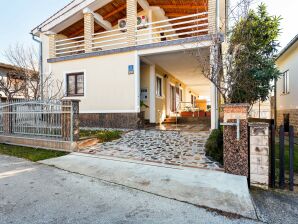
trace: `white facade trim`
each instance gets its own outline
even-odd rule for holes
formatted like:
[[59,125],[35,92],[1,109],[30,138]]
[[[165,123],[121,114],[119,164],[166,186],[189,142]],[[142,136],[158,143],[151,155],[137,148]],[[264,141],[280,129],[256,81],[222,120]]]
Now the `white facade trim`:
[[140,112],[140,93],[141,89],[140,84],[141,86],[140,73],[140,58],[137,52],[135,54],[135,75],[134,73],[135,79],[135,110],[136,112]]
[[150,101],[149,105],[150,113],[150,123],[156,123],[156,89],[156,80],[155,69],[155,65],[150,65],[150,89],[149,96]]

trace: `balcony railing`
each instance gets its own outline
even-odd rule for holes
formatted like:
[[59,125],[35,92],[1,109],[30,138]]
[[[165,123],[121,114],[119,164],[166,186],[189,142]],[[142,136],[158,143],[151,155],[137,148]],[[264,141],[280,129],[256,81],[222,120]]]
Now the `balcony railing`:
[[[136,26],[135,34],[137,46],[147,44],[169,41],[203,35],[208,33],[208,13],[204,12],[165,20],[157,21]],[[129,46],[128,45],[126,29],[116,29],[108,31],[92,34],[92,51],[102,51],[121,48]],[[59,40],[55,41],[55,53],[56,57],[59,57],[85,53],[85,44],[84,35],[79,37]]]

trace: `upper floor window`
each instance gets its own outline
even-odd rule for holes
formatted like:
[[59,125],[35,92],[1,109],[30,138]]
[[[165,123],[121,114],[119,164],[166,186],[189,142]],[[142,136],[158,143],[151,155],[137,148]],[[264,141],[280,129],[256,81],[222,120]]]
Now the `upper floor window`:
[[282,76],[283,82],[283,94],[288,94],[290,90],[289,87],[290,86],[289,81],[289,70],[288,70],[284,72]]
[[66,82],[67,92],[67,96],[84,96],[84,73],[82,72],[78,72],[80,73],[72,73],[66,74]]
[[162,91],[163,93],[162,88],[162,78],[158,76],[156,78],[156,96],[161,97],[163,96]]

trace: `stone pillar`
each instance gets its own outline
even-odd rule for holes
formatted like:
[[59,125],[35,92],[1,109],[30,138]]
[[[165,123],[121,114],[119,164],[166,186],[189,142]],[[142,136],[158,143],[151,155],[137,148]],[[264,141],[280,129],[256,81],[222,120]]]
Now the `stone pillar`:
[[80,100],[70,100],[66,99],[68,100],[62,100],[62,113],[61,117],[62,129],[62,136],[65,141],[72,141],[74,142],[79,140],[79,104]]
[[237,140],[237,126],[224,126],[224,168],[226,173],[245,176],[248,177],[249,171],[249,166],[248,143],[248,116],[249,104],[227,104],[222,106],[224,114],[224,123],[236,123],[237,119],[240,119],[240,138],[241,139]]
[[216,1],[218,0],[208,0],[208,32],[209,34],[213,34],[216,33]]
[[250,129],[250,182],[252,186],[262,187],[267,189],[269,185],[269,124],[265,123],[249,123]]
[[92,52],[92,42],[94,31],[94,17],[93,12],[89,9],[87,8],[83,10],[84,16],[84,30],[85,52],[86,53]]
[[136,32],[135,32],[137,24],[137,0],[126,0],[127,2],[127,38],[128,46],[135,46],[136,44]]
[[55,58],[56,56],[56,42],[55,44],[57,36],[56,34],[50,34],[48,35],[49,41],[49,58]]

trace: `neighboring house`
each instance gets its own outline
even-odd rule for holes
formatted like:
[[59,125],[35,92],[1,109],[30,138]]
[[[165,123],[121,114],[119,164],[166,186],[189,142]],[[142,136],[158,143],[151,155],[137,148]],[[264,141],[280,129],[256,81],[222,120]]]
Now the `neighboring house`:
[[276,117],[277,125],[285,124],[287,127],[287,124],[293,125],[295,130],[295,134],[298,135],[298,90],[297,86],[298,80],[298,35],[296,35],[292,41],[281,51],[276,61],[276,65],[282,74],[280,78],[276,81]]
[[[43,74],[52,74],[64,83],[64,98],[80,99],[80,119],[82,125],[89,126],[134,128],[140,126],[140,120],[144,118],[151,123],[161,123],[168,117],[172,117],[184,110],[207,110],[206,102],[211,110],[211,127],[216,128],[218,120],[218,102],[217,91],[214,85],[202,75],[199,60],[207,57],[207,68],[213,67],[212,58],[218,58],[216,55],[221,49],[224,38],[226,15],[226,0],[185,0],[181,1],[171,0],[166,1],[162,0],[74,0],[31,31],[33,35],[39,37],[42,43],[43,61]],[[141,108],[141,101],[149,108]],[[202,103],[201,99],[205,99],[203,106],[199,107]]]
[[24,98],[28,95],[30,91],[26,86],[26,77],[25,75],[21,73],[19,68],[15,66],[3,63],[0,63],[0,95],[1,101],[5,101],[7,99],[7,95],[10,93],[12,98]]

